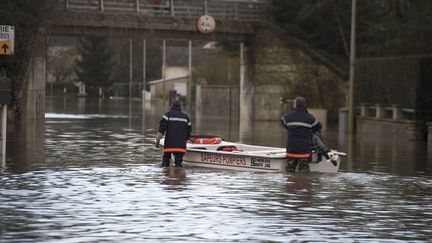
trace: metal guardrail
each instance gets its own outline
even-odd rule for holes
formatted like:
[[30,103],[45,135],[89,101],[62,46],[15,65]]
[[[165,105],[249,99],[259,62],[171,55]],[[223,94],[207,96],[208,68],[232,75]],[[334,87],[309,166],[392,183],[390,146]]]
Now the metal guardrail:
[[92,11],[125,13],[126,12],[132,13],[133,12],[144,15],[155,16],[172,16],[190,18],[197,18],[205,14],[210,15],[217,19],[226,19],[250,21],[262,21],[266,20],[266,12],[271,0],[64,0],[64,5],[67,10],[76,11],[87,10]]

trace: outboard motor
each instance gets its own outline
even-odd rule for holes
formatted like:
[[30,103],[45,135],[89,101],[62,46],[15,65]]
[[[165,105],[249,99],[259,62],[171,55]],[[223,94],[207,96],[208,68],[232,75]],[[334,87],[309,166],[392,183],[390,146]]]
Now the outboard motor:
[[313,133],[312,136],[313,148],[315,148],[319,154],[320,154],[326,158],[327,160],[327,162],[331,162],[334,166],[337,166],[338,155],[333,152],[322,142],[322,138],[321,134],[317,132],[318,133]]

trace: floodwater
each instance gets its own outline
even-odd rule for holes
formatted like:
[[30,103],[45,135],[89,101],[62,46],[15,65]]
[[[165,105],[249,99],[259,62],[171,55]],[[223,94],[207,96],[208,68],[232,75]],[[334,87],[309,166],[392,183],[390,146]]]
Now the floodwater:
[[[0,242],[292,242],[367,242],[430,242],[432,238],[432,149],[424,142],[410,142],[403,139],[390,141],[383,137],[349,139],[338,135],[335,128],[330,127],[325,134],[327,144],[332,148],[349,153],[349,157],[343,159],[340,172],[336,174],[289,175],[276,173],[258,173],[187,167],[183,170],[165,170],[159,167],[162,154],[153,144],[159,120],[165,109],[136,101],[118,100],[100,100],[65,98],[46,99],[46,124],[31,124],[29,128],[9,136],[7,169],[0,171]],[[225,118],[193,120],[194,133],[220,134],[226,139],[248,143],[277,146],[284,146],[285,135],[278,122],[259,122],[242,124]],[[33,132],[35,125],[39,132]]]

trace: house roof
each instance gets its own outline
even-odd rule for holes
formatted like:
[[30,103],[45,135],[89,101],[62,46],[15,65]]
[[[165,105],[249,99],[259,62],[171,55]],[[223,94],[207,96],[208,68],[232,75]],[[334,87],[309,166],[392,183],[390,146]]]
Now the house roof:
[[147,82],[148,85],[154,85],[159,83],[163,83],[165,80],[165,82],[174,81],[186,78],[188,78],[188,75],[180,75],[182,76],[173,77],[164,79],[160,79]]

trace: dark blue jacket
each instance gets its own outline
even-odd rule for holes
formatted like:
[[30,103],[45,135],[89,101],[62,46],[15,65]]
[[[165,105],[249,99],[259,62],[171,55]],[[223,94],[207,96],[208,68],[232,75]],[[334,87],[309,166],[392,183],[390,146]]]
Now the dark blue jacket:
[[311,154],[312,137],[312,133],[322,130],[322,124],[316,120],[312,115],[308,113],[306,109],[302,108],[295,108],[294,110],[288,113],[281,118],[281,121],[283,125],[287,130],[288,135],[286,148],[287,156],[292,157],[306,157]]
[[165,134],[164,149],[165,152],[186,152],[186,144],[191,135],[191,129],[192,131],[191,123],[187,114],[183,113],[180,106],[172,106],[170,111],[165,113],[159,123],[159,133]]

